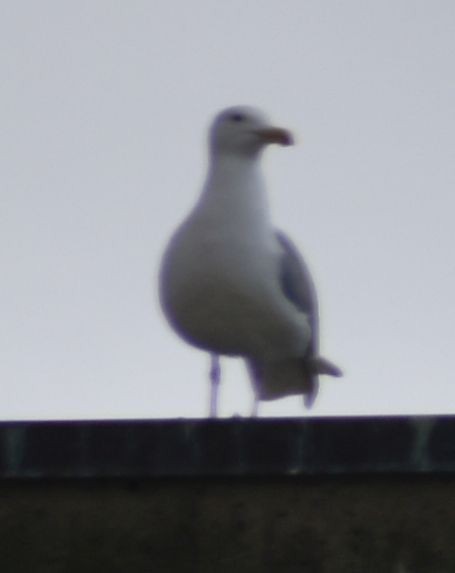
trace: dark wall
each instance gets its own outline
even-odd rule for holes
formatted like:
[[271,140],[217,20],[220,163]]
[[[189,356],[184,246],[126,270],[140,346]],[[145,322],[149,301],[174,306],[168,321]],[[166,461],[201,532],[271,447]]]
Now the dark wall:
[[0,573],[121,573],[228,573],[455,573],[455,417],[401,418],[300,419],[270,420],[263,419],[12,423],[0,423]]
[[2,573],[34,572],[103,573],[147,572],[212,573],[308,572],[315,573],[453,573],[455,569],[455,480],[424,477],[416,479],[396,477],[392,479],[381,478],[312,480],[292,479],[269,479],[191,480],[127,483],[122,482],[4,482],[0,488],[0,563]]

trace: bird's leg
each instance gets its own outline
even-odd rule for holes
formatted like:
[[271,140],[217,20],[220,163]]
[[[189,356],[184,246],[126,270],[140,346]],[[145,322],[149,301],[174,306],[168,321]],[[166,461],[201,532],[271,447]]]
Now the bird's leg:
[[257,417],[258,413],[259,404],[259,400],[256,394],[255,394],[251,413],[251,417]]
[[217,413],[218,393],[221,377],[220,360],[218,354],[211,354],[210,379],[211,384],[210,389],[210,409],[209,413],[210,417],[217,418]]

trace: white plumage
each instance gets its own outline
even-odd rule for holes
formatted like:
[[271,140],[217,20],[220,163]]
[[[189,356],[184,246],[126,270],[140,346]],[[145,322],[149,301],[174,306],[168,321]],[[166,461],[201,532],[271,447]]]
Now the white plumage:
[[[217,355],[241,356],[247,360],[257,400],[273,399],[292,394],[303,394],[311,404],[317,392],[317,373],[340,375],[339,369],[317,355],[317,303],[310,275],[295,249],[285,235],[276,232],[271,222],[265,185],[260,166],[262,151],[270,142],[289,146],[293,139],[287,131],[270,126],[263,114],[251,108],[235,107],[221,112],[215,119],[210,132],[209,149],[210,153],[208,174],[201,196],[191,212],[172,237],[164,255],[160,277],[160,294],[163,310],[174,329],[191,344],[211,353],[214,361],[212,381],[218,383]],[[212,414],[216,406],[212,400]]]

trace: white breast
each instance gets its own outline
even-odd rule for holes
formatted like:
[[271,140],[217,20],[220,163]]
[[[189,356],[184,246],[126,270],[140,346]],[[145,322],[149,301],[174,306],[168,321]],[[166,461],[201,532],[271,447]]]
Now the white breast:
[[309,326],[305,316],[297,312],[282,293],[279,285],[278,249],[270,220],[262,179],[255,165],[250,162],[232,165],[228,160],[211,172],[200,200],[189,217],[176,232],[165,254],[161,275],[161,298],[164,310],[172,325],[186,340],[199,347],[222,354],[260,356],[288,353],[302,354],[309,337]]

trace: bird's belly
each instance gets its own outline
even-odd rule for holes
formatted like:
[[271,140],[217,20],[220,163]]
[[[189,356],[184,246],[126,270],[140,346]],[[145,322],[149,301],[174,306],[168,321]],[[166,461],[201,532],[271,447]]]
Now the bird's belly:
[[219,266],[216,261],[210,261],[210,256],[201,259],[201,264],[193,268],[185,281],[178,280],[178,288],[169,285],[168,292],[172,293],[172,298],[167,305],[169,318],[174,327],[183,338],[194,345],[212,352],[230,355],[269,356],[291,353],[300,354],[304,349],[308,336],[306,318],[303,314],[290,320],[285,307],[287,303],[277,299],[277,287],[274,283],[273,270],[262,264],[260,259],[248,257],[248,252],[241,256],[237,253],[234,264],[226,264],[227,258],[223,256],[224,266]]

